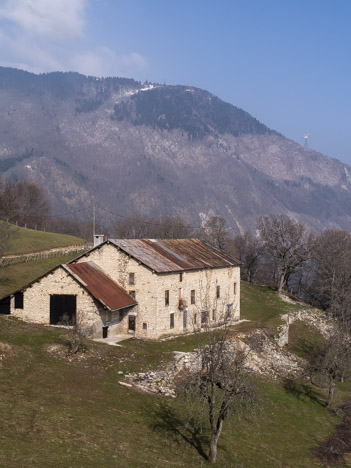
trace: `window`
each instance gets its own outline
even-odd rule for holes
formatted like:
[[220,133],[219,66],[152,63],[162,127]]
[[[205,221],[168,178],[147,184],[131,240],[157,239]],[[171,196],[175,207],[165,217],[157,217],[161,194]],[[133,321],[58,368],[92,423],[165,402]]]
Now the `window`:
[[134,299],[136,298],[136,294],[134,290],[133,291],[129,291],[129,295]]
[[201,325],[206,325],[208,321],[208,311],[201,311]]
[[165,290],[165,306],[168,306],[169,304],[169,290]]
[[234,294],[237,294],[237,284],[235,281],[234,286]]
[[135,273],[129,273],[129,285],[134,285],[135,283]]
[[174,327],[174,313],[170,313],[170,328],[173,329]]
[[217,299],[220,298],[220,286],[217,286],[216,289],[216,297]]
[[197,322],[197,315],[195,312],[194,317],[194,324],[198,323]]
[[195,304],[195,290],[191,290],[191,304]]
[[179,280],[181,283],[183,279],[183,275],[182,271],[179,275]]
[[216,311],[214,308],[212,311],[212,320],[215,321],[216,321]]
[[142,327],[143,330],[147,330],[147,323],[145,322],[143,322]]
[[14,296],[15,300],[15,308],[18,309],[23,309],[23,294],[22,292],[18,292],[17,294],[16,292]]

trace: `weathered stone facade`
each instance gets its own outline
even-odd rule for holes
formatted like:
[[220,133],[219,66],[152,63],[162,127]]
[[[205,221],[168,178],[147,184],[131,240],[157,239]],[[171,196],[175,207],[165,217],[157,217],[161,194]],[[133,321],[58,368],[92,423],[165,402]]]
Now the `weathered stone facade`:
[[[187,333],[201,327],[201,314],[207,312],[208,326],[215,326],[226,318],[235,321],[240,319],[240,270],[238,266],[191,271],[164,273],[156,273],[122,251],[109,244],[103,244],[100,248],[90,251],[77,261],[82,262],[89,260],[96,264],[114,280],[129,292],[134,291],[137,304],[122,320],[119,329],[119,333],[128,333],[128,315],[135,315],[136,320],[135,337],[157,338],[163,335]],[[129,284],[129,273],[134,273],[134,284]],[[195,304],[191,303],[191,291],[195,291]],[[187,306],[179,308],[179,301],[181,297]],[[165,291],[169,291],[169,304],[166,305]],[[171,329],[171,314],[173,314],[174,325]],[[219,296],[217,299],[217,287],[219,287]]]
[[76,314],[77,320],[82,326],[92,328],[94,334],[100,333],[101,328],[104,324],[106,312],[101,305],[78,283],[61,267],[60,267],[33,283],[23,291],[23,308],[15,308],[15,297],[11,297],[11,314],[28,321],[45,324],[50,324],[50,295],[72,295],[76,297]]
[[116,283],[136,299],[137,305],[119,310],[109,310],[84,287],[84,283],[78,281],[70,275],[65,266],[61,266],[39,279],[23,290],[23,308],[15,308],[15,298],[11,297],[11,313],[23,319],[45,324],[50,324],[50,296],[55,295],[71,295],[76,297],[76,312],[77,322],[85,327],[89,327],[95,337],[102,338],[103,327],[108,327],[108,336],[132,333],[137,337],[154,339],[166,335],[188,333],[205,326],[215,326],[225,321],[235,321],[240,319],[240,266],[232,266],[158,273],[117,247],[106,242],[77,258],[73,263],[92,262]]

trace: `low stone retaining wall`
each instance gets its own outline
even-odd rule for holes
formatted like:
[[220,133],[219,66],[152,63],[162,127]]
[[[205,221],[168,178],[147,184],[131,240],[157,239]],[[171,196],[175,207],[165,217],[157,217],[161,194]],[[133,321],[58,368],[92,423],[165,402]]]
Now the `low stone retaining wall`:
[[25,254],[15,255],[7,255],[2,257],[0,261],[0,267],[4,267],[21,263],[26,263],[34,260],[39,260],[56,257],[70,253],[77,252],[77,254],[82,251],[87,250],[88,247],[83,245],[72,245],[74,246],[60,247],[51,249],[43,251]]
[[285,323],[277,328],[278,334],[276,341],[279,347],[283,347],[288,344],[289,336],[289,329],[290,325],[296,321],[300,320],[304,321],[318,329],[324,337],[329,338],[333,331],[334,327],[332,321],[328,319],[323,311],[316,309],[302,309],[287,314],[281,315],[281,318]]

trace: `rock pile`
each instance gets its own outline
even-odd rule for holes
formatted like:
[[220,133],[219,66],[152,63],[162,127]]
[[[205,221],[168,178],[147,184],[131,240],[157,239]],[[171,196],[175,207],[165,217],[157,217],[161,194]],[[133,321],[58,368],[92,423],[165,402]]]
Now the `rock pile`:
[[173,378],[177,372],[165,371],[154,371],[156,372],[135,373],[127,374],[125,377],[128,382],[133,386],[144,392],[149,393],[157,394],[165,396],[174,397],[176,396],[174,388],[172,388]]
[[301,309],[287,314],[281,315],[281,319],[286,323],[278,327],[278,334],[276,339],[278,346],[283,347],[288,344],[289,334],[289,326],[296,321],[301,320],[306,322],[310,325],[316,328],[325,338],[329,338],[332,334],[334,330],[334,325],[332,320],[328,319],[326,315],[323,311],[316,309]]

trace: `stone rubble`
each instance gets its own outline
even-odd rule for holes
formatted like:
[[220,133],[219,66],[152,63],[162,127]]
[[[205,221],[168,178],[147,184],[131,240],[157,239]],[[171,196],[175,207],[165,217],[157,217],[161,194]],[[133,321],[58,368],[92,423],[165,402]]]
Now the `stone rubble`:
[[[302,370],[304,361],[283,348],[288,342],[289,326],[296,321],[301,320],[317,328],[322,335],[327,338],[332,335],[334,328],[333,322],[321,311],[317,309],[302,309],[280,316],[285,323],[277,328],[278,334],[274,339],[268,337],[263,330],[257,330],[253,333],[241,333],[227,344],[246,353],[246,367],[256,373],[270,377],[274,379],[290,375],[297,376]],[[175,377],[181,370],[186,369],[191,372],[200,369],[199,355],[195,352],[184,352],[174,351],[174,361],[165,370],[159,371],[128,374],[124,377],[128,384],[144,392],[173,397],[176,396],[173,383]]]
[[[246,367],[259,374],[277,378],[289,375],[297,375],[301,370],[301,365],[302,361],[294,355],[283,350],[260,330],[254,334],[256,339],[260,341],[259,350],[255,349],[246,343],[248,335],[243,334],[238,338],[229,342],[229,345],[246,353]],[[125,381],[130,385],[144,392],[176,398],[176,394],[173,383],[175,377],[181,370],[186,369],[190,371],[197,371],[200,367],[200,362],[198,353],[194,352],[182,352],[174,351],[174,361],[170,364],[166,370],[149,372],[132,373],[125,375]],[[122,384],[126,383],[121,381]]]
[[276,338],[277,343],[279,347],[283,347],[288,344],[289,332],[289,326],[296,321],[300,320],[305,321],[310,325],[316,328],[324,337],[328,339],[332,334],[334,330],[334,326],[332,320],[328,319],[323,311],[316,309],[301,309],[287,314],[281,315],[281,318],[285,323],[277,328],[278,334]]

